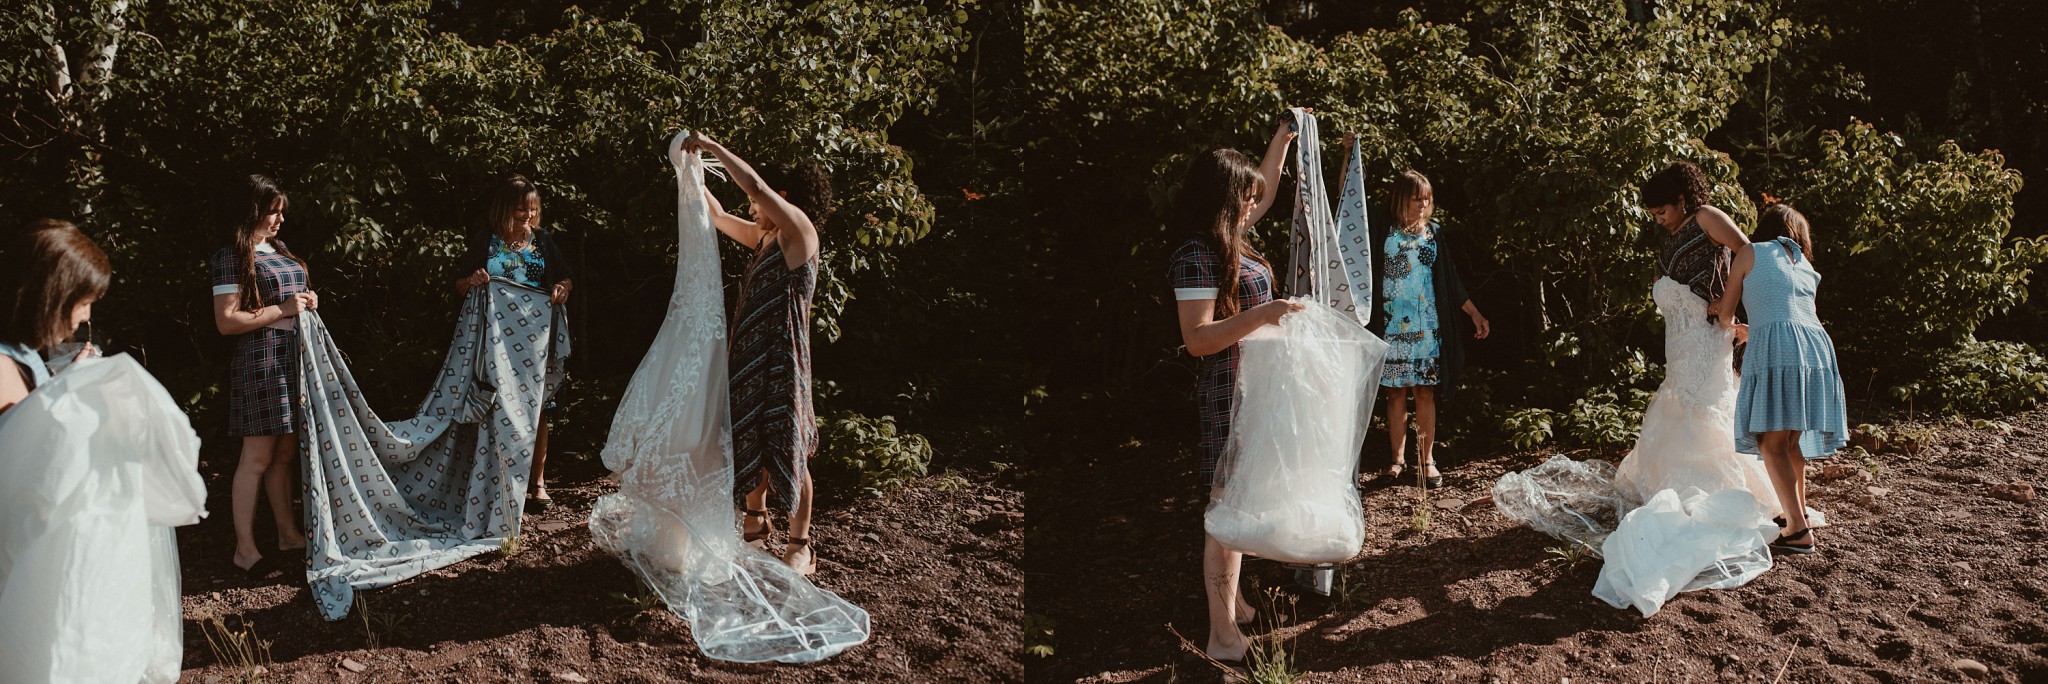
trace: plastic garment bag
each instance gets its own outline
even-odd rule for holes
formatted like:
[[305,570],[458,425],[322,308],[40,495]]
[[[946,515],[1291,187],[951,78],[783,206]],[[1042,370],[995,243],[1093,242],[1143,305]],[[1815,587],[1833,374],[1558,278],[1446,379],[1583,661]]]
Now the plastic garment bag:
[[179,564],[173,527],[196,523],[204,514],[205,487],[196,470],[200,440],[168,391],[126,354],[74,363],[0,417],[0,682],[174,682],[179,678],[183,644]]
[[727,380],[726,323],[716,240],[704,194],[705,164],[700,155],[681,152],[682,131],[670,141],[668,155],[678,181],[678,262],[673,294],[659,332],[624,393],[601,458],[620,477],[620,491],[600,497],[589,517],[594,542],[619,558],[689,624],[693,636],[707,657],[736,662],[814,662],[866,641],[871,625],[866,611],[817,586],[773,556],[742,542],[732,498],[734,483]]
[[1218,467],[1220,495],[1214,498],[1205,516],[1205,529],[1225,547],[1273,560],[1298,563],[1321,563],[1348,560],[1360,552],[1364,539],[1363,513],[1355,485],[1357,461],[1373,407],[1377,380],[1387,345],[1335,310],[1309,302],[1311,306],[1283,316],[1279,326],[1262,328],[1241,341],[1238,404],[1227,449]]
[[[1284,315],[1279,325],[1262,328],[1240,341],[1238,393],[1231,434],[1217,472],[1219,489],[1204,518],[1207,532],[1228,548],[1284,562],[1319,563],[1345,561],[1361,552],[1364,538],[1363,513],[1355,486],[1358,455],[1370,420],[1387,345],[1363,327],[1361,313],[1370,313],[1370,251],[1362,237],[1349,251],[1340,247],[1340,229],[1332,218],[1324,192],[1314,116],[1295,108],[1298,182],[1290,288],[1306,309]],[[1355,217],[1355,233],[1364,234],[1362,203],[1346,217]],[[1355,282],[1345,264],[1346,259],[1365,264]],[[1363,182],[1353,173],[1346,186]],[[1347,199],[1363,195],[1347,190]]]

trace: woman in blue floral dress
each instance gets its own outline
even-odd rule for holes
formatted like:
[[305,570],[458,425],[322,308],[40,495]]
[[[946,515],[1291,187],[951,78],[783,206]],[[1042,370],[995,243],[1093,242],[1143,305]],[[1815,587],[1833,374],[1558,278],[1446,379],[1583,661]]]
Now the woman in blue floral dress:
[[1386,415],[1392,452],[1388,478],[1398,480],[1404,468],[1409,398],[1413,398],[1419,464],[1432,487],[1442,485],[1442,476],[1434,461],[1437,395],[1450,389],[1463,365],[1462,334],[1453,318],[1440,317],[1442,303],[1449,302],[1470,317],[1474,339],[1486,339],[1491,327],[1470,299],[1445,242],[1441,226],[1433,221],[1433,190],[1425,176],[1411,169],[1397,177],[1392,194],[1393,228],[1384,228],[1387,222],[1374,222],[1375,243],[1380,247],[1381,281],[1379,291],[1382,316],[1376,318],[1383,339],[1389,344],[1381,385],[1388,389]]
[[[458,269],[465,275],[455,282],[456,291],[463,294],[495,277],[505,278],[534,289],[549,292],[553,303],[559,305],[566,302],[573,285],[569,263],[547,230],[540,227],[541,199],[538,186],[523,176],[514,174],[502,181],[493,195],[489,213],[489,229],[471,234]],[[551,505],[544,478],[549,430],[548,421],[555,406],[551,400],[544,407],[537,433],[529,481],[526,507],[530,511],[538,511]]]

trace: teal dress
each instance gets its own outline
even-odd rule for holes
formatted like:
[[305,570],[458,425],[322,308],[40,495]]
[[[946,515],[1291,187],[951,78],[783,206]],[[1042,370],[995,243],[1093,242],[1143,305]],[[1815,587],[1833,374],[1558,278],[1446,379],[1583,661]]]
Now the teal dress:
[[1389,346],[1381,381],[1383,387],[1398,388],[1441,385],[1440,362],[1441,354],[1440,329],[1433,274],[1438,262],[1439,248],[1433,225],[1419,235],[1409,235],[1400,231],[1390,231],[1382,245],[1381,287],[1384,293],[1383,305],[1386,321],[1383,337]]
[[1804,458],[1815,459],[1830,455],[1844,446],[1848,434],[1844,391],[1832,342],[1816,315],[1816,295],[1820,277],[1792,240],[1782,238],[1753,245],[1754,262],[1743,282],[1742,303],[1749,316],[1749,334],[1734,413],[1735,447],[1740,453],[1757,454],[1758,433],[1790,430],[1800,432],[1798,445]]
[[0,358],[7,359],[20,366],[30,391],[48,382],[51,375],[39,353],[35,350],[24,345],[8,343],[0,343]]

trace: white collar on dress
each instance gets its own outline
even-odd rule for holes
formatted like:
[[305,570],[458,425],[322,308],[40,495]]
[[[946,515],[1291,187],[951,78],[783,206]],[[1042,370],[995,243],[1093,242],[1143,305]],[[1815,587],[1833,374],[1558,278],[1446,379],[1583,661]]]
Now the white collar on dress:
[[269,254],[273,254],[277,252],[276,248],[267,241],[257,243],[254,247],[255,253]]

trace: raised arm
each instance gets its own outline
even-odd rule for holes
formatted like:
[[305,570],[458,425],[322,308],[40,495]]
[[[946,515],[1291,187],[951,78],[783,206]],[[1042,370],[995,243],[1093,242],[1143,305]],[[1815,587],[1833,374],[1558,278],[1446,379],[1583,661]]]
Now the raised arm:
[[1249,213],[1247,223],[1254,224],[1273,206],[1277,197],[1284,164],[1288,158],[1287,151],[1297,134],[1288,121],[1282,121],[1277,127],[1260,164],[1260,173],[1264,181],[1264,191]]
[[705,200],[711,210],[710,214],[714,227],[728,237],[750,248],[759,247],[764,232],[757,223],[743,219],[729,213],[723,208],[722,204],[707,188],[704,192]]
[[815,227],[809,217],[766,184],[751,166],[720,144],[698,133],[693,133],[683,144],[684,152],[710,151],[747,194],[757,220],[766,219],[782,232],[779,238],[787,267],[794,269],[808,261],[818,253],[819,241]]

